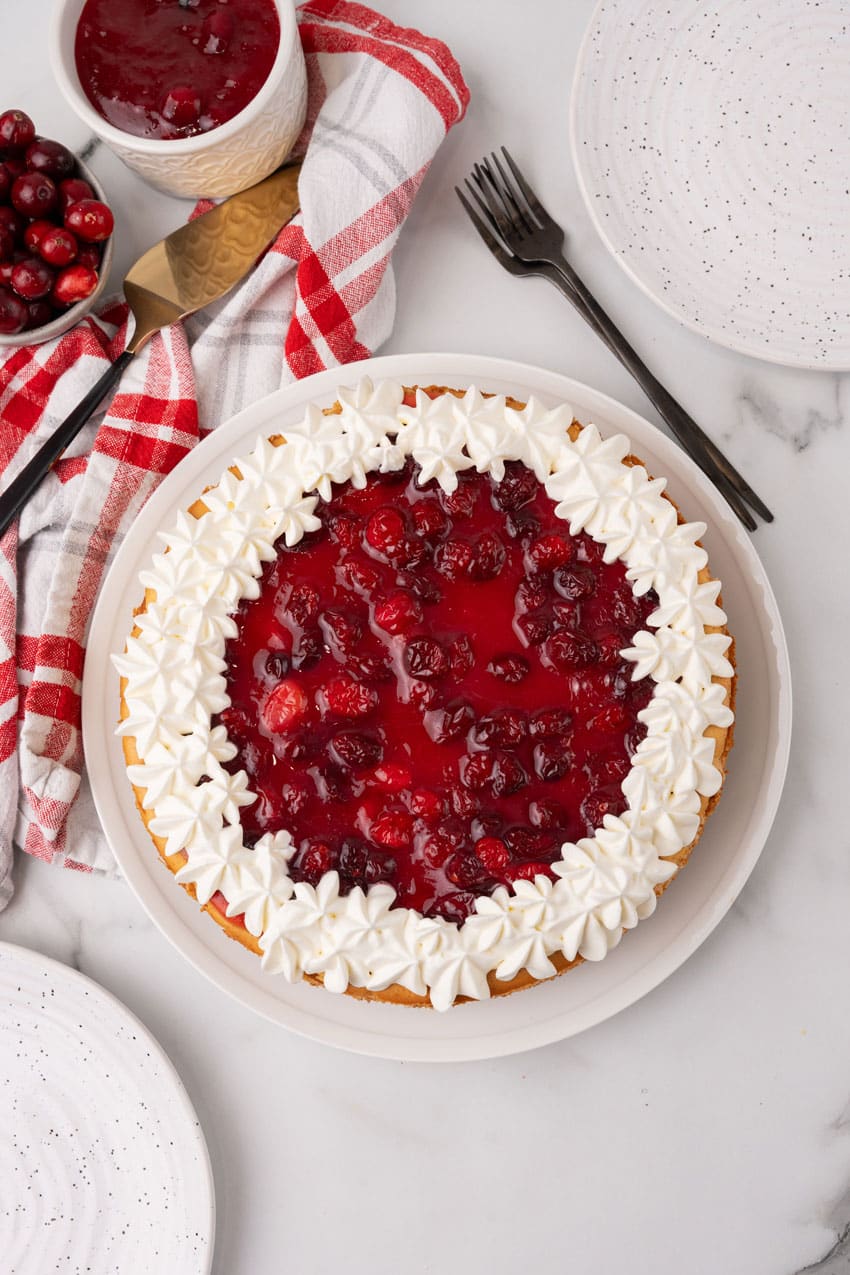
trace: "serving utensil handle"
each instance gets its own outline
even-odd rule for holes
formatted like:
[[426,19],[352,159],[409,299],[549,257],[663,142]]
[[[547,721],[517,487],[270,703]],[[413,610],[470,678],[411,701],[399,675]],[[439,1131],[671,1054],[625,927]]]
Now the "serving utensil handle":
[[0,535],[2,535],[47,474],[54,463],[63,453],[83,427],[112,387],[118,382],[125,369],[134,356],[134,351],[125,350],[107,369],[96,383],[45,443],[38,450],[8,487],[0,496]]

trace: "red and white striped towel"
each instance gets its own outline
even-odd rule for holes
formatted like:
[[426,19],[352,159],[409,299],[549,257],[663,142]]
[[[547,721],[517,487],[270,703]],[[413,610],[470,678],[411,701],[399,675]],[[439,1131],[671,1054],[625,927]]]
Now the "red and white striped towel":
[[[299,150],[306,148],[300,182],[301,215],[286,227],[249,278],[216,307],[162,334],[131,364],[105,416],[90,422],[0,542],[0,909],[11,896],[12,844],[40,858],[84,870],[113,867],[84,778],[80,725],[80,695],[88,619],[111,555],[152,490],[203,434],[258,397],[321,369],[370,356],[390,333],[396,304],[389,256],[441,138],[465,111],[469,95],[459,68],[446,46],[347,0],[313,0],[299,8],[300,31],[308,68],[308,120]],[[0,365],[0,472],[9,481],[124,346],[126,310],[117,303],[53,343],[11,351]]]

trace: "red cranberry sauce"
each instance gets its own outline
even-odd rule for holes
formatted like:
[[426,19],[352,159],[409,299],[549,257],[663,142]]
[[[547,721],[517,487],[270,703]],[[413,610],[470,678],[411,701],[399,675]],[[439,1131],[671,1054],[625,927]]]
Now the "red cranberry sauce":
[[254,98],[268,77],[277,53],[280,37],[279,21],[273,0],[86,0],[78,23],[74,54],[81,85],[94,108],[115,128],[142,137],[172,140],[204,133],[230,120]]
[[324,525],[264,568],[260,598],[241,603],[238,636],[227,643],[229,707],[219,716],[240,751],[231,768],[245,767],[258,800],[240,812],[247,845],[269,831],[287,828],[298,847],[289,867],[294,878],[315,884],[326,870],[338,869],[344,891],[386,880],[397,890],[397,904],[460,922],[474,907],[475,897],[523,877],[548,873],[563,841],[591,834],[606,814],[626,807],[620,786],[644,729],[635,718],[651,696],[651,681],[631,682],[631,669],[619,655],[658,603],[654,593],[636,599],[621,563],[603,564],[600,547],[586,535],[572,536],[530,469],[511,463],[502,482],[467,472],[449,497],[432,481],[420,488],[411,463],[399,475],[371,476],[363,491],[342,485],[318,511]]

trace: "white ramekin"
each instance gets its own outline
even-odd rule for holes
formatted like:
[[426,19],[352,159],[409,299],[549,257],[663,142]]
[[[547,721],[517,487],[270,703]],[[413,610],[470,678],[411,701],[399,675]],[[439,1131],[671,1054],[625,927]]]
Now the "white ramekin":
[[292,0],[274,0],[278,13],[281,35],[276,59],[265,83],[248,105],[228,122],[202,135],[171,141],[137,137],[111,126],[92,106],[79,83],[74,52],[77,25],[85,0],[55,0],[49,43],[50,61],[55,79],[72,109],[125,163],[155,187],[167,193],[185,197],[226,196],[250,186],[274,171],[289,153],[303,125],[306,111],[306,69]]
[[[43,343],[65,333],[92,310],[100,298],[107,284],[112,263],[114,232],[104,246],[98,273],[98,284],[91,295],[58,315],[50,323],[12,335],[0,335],[0,347],[18,347]],[[77,157],[74,177],[80,177],[89,183],[97,199],[109,203],[101,184],[85,164]]]

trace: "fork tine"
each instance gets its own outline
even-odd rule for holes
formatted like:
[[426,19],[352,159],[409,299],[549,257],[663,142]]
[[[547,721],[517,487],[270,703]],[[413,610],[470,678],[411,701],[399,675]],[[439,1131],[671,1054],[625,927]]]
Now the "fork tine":
[[475,163],[473,170],[473,176],[488,210],[498,229],[499,233],[505,240],[509,239],[514,230],[509,211],[504,207],[504,201],[490,182],[488,174],[482,165]]
[[531,233],[538,228],[533,216],[525,208],[518,197],[495,152],[490,157],[501,179],[500,192],[503,196],[507,195],[526,229]]
[[495,236],[500,237],[501,233],[498,224],[469,178],[466,178],[465,182],[469,195],[478,207],[483,217],[485,222]]
[[523,176],[519,168],[505,146],[501,146],[501,151],[523,195],[531,210],[542,224],[552,220],[549,214]]
[[[487,247],[501,264],[510,268],[509,263],[514,259],[505,250],[488,227],[475,210],[460,188],[456,186],[455,191],[474,226]],[[489,220],[489,213],[486,214]]]
[[498,180],[492,169],[489,157],[485,157],[481,162],[480,167],[493,191],[498,197],[505,210],[512,232],[517,235],[522,235],[534,228],[516,200],[509,186],[505,189]]

